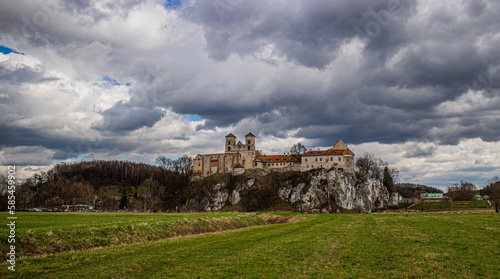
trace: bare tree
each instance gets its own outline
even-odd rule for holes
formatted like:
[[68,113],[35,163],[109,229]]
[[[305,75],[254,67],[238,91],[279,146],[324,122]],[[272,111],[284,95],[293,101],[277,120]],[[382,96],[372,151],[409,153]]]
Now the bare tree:
[[186,154],[177,160],[178,162],[178,171],[184,174],[184,175],[188,175],[192,169],[193,161],[191,157]]
[[31,188],[29,183],[22,183],[21,185],[17,187],[16,192],[16,205],[18,209],[25,210],[29,208],[34,205],[33,204],[34,196],[35,194]]
[[173,160],[164,156],[160,156],[156,158],[156,163],[159,164],[160,164],[160,166],[166,169],[170,169],[171,168],[173,164]]
[[388,167],[388,170],[391,177],[393,181],[393,183],[397,183],[399,180],[399,170],[397,168],[393,167]]
[[100,189],[99,194],[100,200],[99,204],[101,208],[100,209],[108,211],[112,210],[116,210],[118,207],[118,196],[115,189],[114,189],[110,187],[104,187]]
[[157,206],[161,201],[165,191],[165,187],[163,186],[155,180],[148,178],[141,185],[140,189],[142,190],[142,194],[140,196],[142,200],[143,206],[145,211],[151,210]]
[[461,180],[459,183],[456,183],[448,187],[448,195],[455,201],[470,201],[474,200],[476,191],[476,186],[472,183]]
[[290,153],[293,154],[302,154],[306,152],[307,150],[307,149],[303,144],[299,142],[299,143],[294,144],[290,149]]
[[192,167],[192,158],[190,157],[187,154],[179,158],[175,159],[168,158],[164,156],[160,156],[156,158],[156,163],[160,164],[163,168],[174,171],[182,173],[186,175],[191,171]]
[[81,194],[86,204],[89,206],[93,204],[96,198],[96,192],[93,186],[89,183],[85,183],[82,188],[81,190]]
[[[379,158],[376,158],[373,153],[366,153],[359,157],[356,161],[356,167],[358,168],[358,172],[361,173],[370,175],[374,178],[378,179],[382,179],[383,175],[384,169],[388,164]],[[396,168],[388,169],[389,174],[397,174],[399,173]],[[393,180],[394,182],[394,177]]]

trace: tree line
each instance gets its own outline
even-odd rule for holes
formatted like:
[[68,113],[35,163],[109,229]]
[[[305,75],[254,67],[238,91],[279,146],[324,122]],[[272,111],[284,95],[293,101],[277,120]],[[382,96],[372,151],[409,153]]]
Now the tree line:
[[[164,165],[154,166],[149,164],[124,161],[111,161],[98,160],[94,161],[87,161],[70,164],[61,163],[56,165],[48,171],[35,174],[24,182],[20,183],[16,188],[16,205],[18,210],[23,210],[43,207],[58,210],[63,210],[64,206],[80,204],[95,206],[103,210],[131,209],[142,210],[162,210],[166,208],[175,208],[183,203],[183,190],[187,187],[191,170],[188,165],[183,165],[183,170],[172,170]],[[7,203],[2,201],[6,198],[4,189],[5,177],[0,177],[1,187],[0,195],[1,205],[0,210],[4,210]]]

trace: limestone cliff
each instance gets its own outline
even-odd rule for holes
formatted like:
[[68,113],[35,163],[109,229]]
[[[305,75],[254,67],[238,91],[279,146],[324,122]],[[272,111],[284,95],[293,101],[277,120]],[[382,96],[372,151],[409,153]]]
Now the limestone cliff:
[[248,211],[259,210],[291,210],[303,212],[314,212],[331,213],[344,209],[371,212],[377,209],[387,207],[394,204],[393,196],[380,181],[369,177],[358,177],[345,173],[341,170],[329,170],[319,169],[306,172],[275,172],[264,174],[246,173],[238,176],[222,175],[208,177],[195,182],[191,191],[191,195],[187,202],[187,207],[192,210],[205,211],[216,211],[224,208],[228,209]]

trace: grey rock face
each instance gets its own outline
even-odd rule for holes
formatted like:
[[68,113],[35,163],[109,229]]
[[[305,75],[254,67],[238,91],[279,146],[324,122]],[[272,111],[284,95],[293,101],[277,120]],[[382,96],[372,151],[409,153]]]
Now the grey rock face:
[[353,176],[340,171],[330,170],[321,170],[309,171],[310,181],[309,189],[304,194],[304,182],[295,186],[286,186],[279,189],[279,195],[283,200],[296,205],[297,210],[305,212],[311,212],[315,209],[319,209],[323,212],[333,212],[328,203],[332,203],[346,209],[357,209],[361,211],[370,212],[378,208],[383,208],[389,206],[391,201],[391,194],[381,182],[373,178],[367,177],[363,180],[358,180]]
[[[296,211],[316,213],[333,213],[338,211],[331,206],[336,205],[346,209],[353,209],[366,212],[371,212],[376,209],[386,207],[392,204],[394,200],[387,188],[378,180],[368,177],[362,179],[358,179],[354,176],[337,170],[327,170],[321,169],[308,172],[305,180],[297,183],[292,180],[282,181],[277,191],[280,198],[290,204]],[[241,200],[241,192],[248,189],[252,188],[260,177],[256,175],[256,178],[248,179],[235,184],[231,191],[225,183],[221,182],[211,185],[207,185],[204,197],[188,201],[188,204],[197,204],[206,211],[215,211],[219,210],[226,204],[237,205]]]
[[255,183],[255,179],[250,179],[242,183],[238,183],[236,184],[236,188],[233,190],[231,195],[229,198],[229,203],[233,205],[234,205],[240,202],[241,199],[240,194],[241,191],[251,188],[254,184]]

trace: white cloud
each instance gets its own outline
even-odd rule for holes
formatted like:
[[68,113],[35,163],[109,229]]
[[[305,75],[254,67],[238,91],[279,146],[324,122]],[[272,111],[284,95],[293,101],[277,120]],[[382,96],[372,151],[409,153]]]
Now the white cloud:
[[[472,139],[462,140],[456,145],[436,145],[429,143],[407,142],[403,144],[382,144],[375,142],[366,143],[352,146],[351,149],[359,156],[367,152],[372,153],[400,170],[401,174],[400,180],[406,182],[436,186],[444,189],[452,183],[458,182],[463,179],[473,182],[479,187],[484,187],[487,180],[498,174],[500,170],[500,142],[486,142],[478,138]],[[409,158],[405,156],[408,150],[412,150],[415,145],[424,150],[430,147],[435,148],[431,156],[420,157],[413,157]]]

